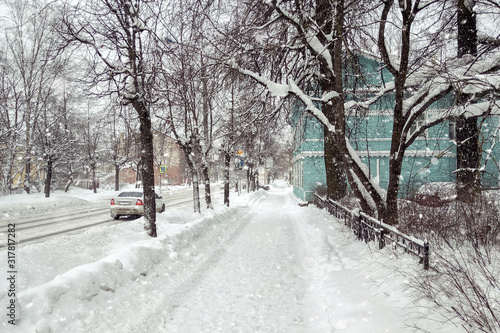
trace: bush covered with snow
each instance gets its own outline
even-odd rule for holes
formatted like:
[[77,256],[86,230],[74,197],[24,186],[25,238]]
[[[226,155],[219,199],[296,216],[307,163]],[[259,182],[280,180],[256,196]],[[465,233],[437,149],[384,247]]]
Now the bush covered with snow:
[[420,275],[408,275],[414,283],[415,296],[419,304],[427,304],[438,316],[436,320],[449,321],[469,332],[500,332],[500,282],[498,278],[500,272],[500,228],[498,191],[483,194],[480,199],[472,203],[466,203],[457,201],[438,207],[426,207],[410,201],[401,202],[401,228],[407,232],[428,239],[431,244],[432,254],[431,270]]

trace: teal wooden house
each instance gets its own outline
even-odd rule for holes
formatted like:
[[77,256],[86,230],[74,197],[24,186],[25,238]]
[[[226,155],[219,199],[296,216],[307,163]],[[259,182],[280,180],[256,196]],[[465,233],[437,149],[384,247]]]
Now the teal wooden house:
[[294,130],[293,148],[292,169],[292,182],[294,194],[299,198],[308,202],[312,198],[314,191],[317,186],[326,185],[326,174],[324,158],[324,150],[323,125],[315,118],[311,115],[303,111],[302,107],[296,107],[291,115],[291,123]]
[[[455,133],[455,122],[448,121],[429,129],[414,142],[407,151],[403,164],[400,187],[400,197],[411,197],[421,185],[431,182],[456,182],[455,171],[457,167]],[[382,189],[387,189],[389,177],[389,156],[392,133],[393,121],[391,113],[395,102],[389,95],[367,109],[346,115],[347,134],[351,144],[362,160],[368,167],[372,177],[379,183]],[[323,125],[309,113],[305,112],[303,106],[298,101],[290,115],[290,122],[294,131],[292,170],[292,181],[295,196],[307,202],[312,199],[315,188],[320,185],[326,186],[326,177],[324,157]],[[482,186],[486,188],[499,188],[500,138],[500,115],[496,114],[477,119],[481,129],[480,139],[482,146],[481,171]],[[386,83],[393,80],[388,72],[380,73],[378,61],[360,56],[360,61],[363,74],[363,85],[380,86],[383,79]],[[413,133],[426,119],[443,112],[454,102],[454,97],[450,96],[433,104],[411,129]],[[346,88],[356,86],[356,82],[345,79]],[[359,76],[353,75],[354,81]]]

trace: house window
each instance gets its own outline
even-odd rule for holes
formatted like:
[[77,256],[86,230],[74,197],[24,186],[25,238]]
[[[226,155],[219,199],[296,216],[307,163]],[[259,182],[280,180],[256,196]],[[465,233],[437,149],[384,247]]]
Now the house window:
[[299,163],[295,163],[293,167],[294,179],[293,184],[295,187],[299,187]]
[[456,140],[456,122],[454,121],[450,121],[449,124],[449,140]]
[[299,165],[299,187],[302,188],[303,188],[303,162],[300,162]]
[[297,125],[295,135],[295,149],[299,148],[301,144],[304,140],[304,134],[305,123],[304,125],[305,120],[304,117],[301,117],[298,122]]
[[[426,122],[427,117],[426,116],[426,112],[423,112],[423,113],[419,115],[415,121],[413,123],[410,128],[409,135],[410,137],[423,126]],[[422,137],[423,136],[424,138],[427,134],[425,130],[420,136]]]
[[302,188],[303,186],[303,162],[298,162],[293,165],[293,184],[295,187]]

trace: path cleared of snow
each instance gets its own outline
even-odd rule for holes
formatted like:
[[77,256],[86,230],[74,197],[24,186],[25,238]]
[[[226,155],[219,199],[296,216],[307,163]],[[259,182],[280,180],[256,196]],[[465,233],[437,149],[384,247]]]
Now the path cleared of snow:
[[[282,182],[274,185],[269,192],[261,191],[231,197],[231,208],[216,206],[215,210],[196,215],[178,210],[158,215],[158,239],[151,239],[143,233],[140,219],[112,226],[104,226],[22,247],[17,250],[19,266],[18,270],[17,301],[21,306],[15,326],[1,321],[0,330],[11,332],[303,332],[413,332],[415,323],[432,332],[462,332],[455,327],[446,327],[427,320],[424,310],[413,307],[407,283],[396,267],[419,271],[417,260],[406,254],[396,259],[389,249],[380,251],[355,239],[345,227],[326,212],[315,207],[299,207],[289,187]],[[0,290],[0,299],[3,310],[8,300],[4,278]],[[0,256],[6,257],[6,251],[1,251]]]
[[169,316],[165,313],[168,319],[158,330],[163,331],[186,332],[221,331],[228,330],[240,332],[292,332],[305,325],[304,310],[304,295],[306,288],[305,271],[300,262],[300,247],[296,239],[295,226],[290,217],[289,197],[281,195],[275,196],[262,193],[257,199],[249,202],[248,212],[243,212],[234,221],[240,225],[237,235],[224,244],[224,250],[219,253],[216,263],[196,285],[191,288],[180,306]]

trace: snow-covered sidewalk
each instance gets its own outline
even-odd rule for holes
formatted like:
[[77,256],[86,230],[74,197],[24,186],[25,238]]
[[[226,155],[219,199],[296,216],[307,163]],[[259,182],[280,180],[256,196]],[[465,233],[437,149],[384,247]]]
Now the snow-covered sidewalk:
[[[425,322],[425,313],[413,307],[405,279],[394,267],[419,270],[416,260],[409,256],[391,258],[389,249],[384,253],[356,240],[345,227],[326,212],[315,207],[299,207],[289,188],[283,183],[276,183],[269,192],[263,191],[231,197],[231,208],[220,207],[202,214],[173,211],[158,216],[159,238],[149,239],[142,230],[142,219],[106,227],[97,227],[78,234],[56,238],[43,243],[27,245],[18,249],[18,272],[17,301],[21,306],[16,326],[8,325],[5,314],[0,330],[18,332],[336,332],[411,332],[415,322],[433,332],[457,332]],[[3,278],[0,293],[2,308],[6,310],[7,286]],[[5,257],[7,251],[1,251],[0,256]]]

